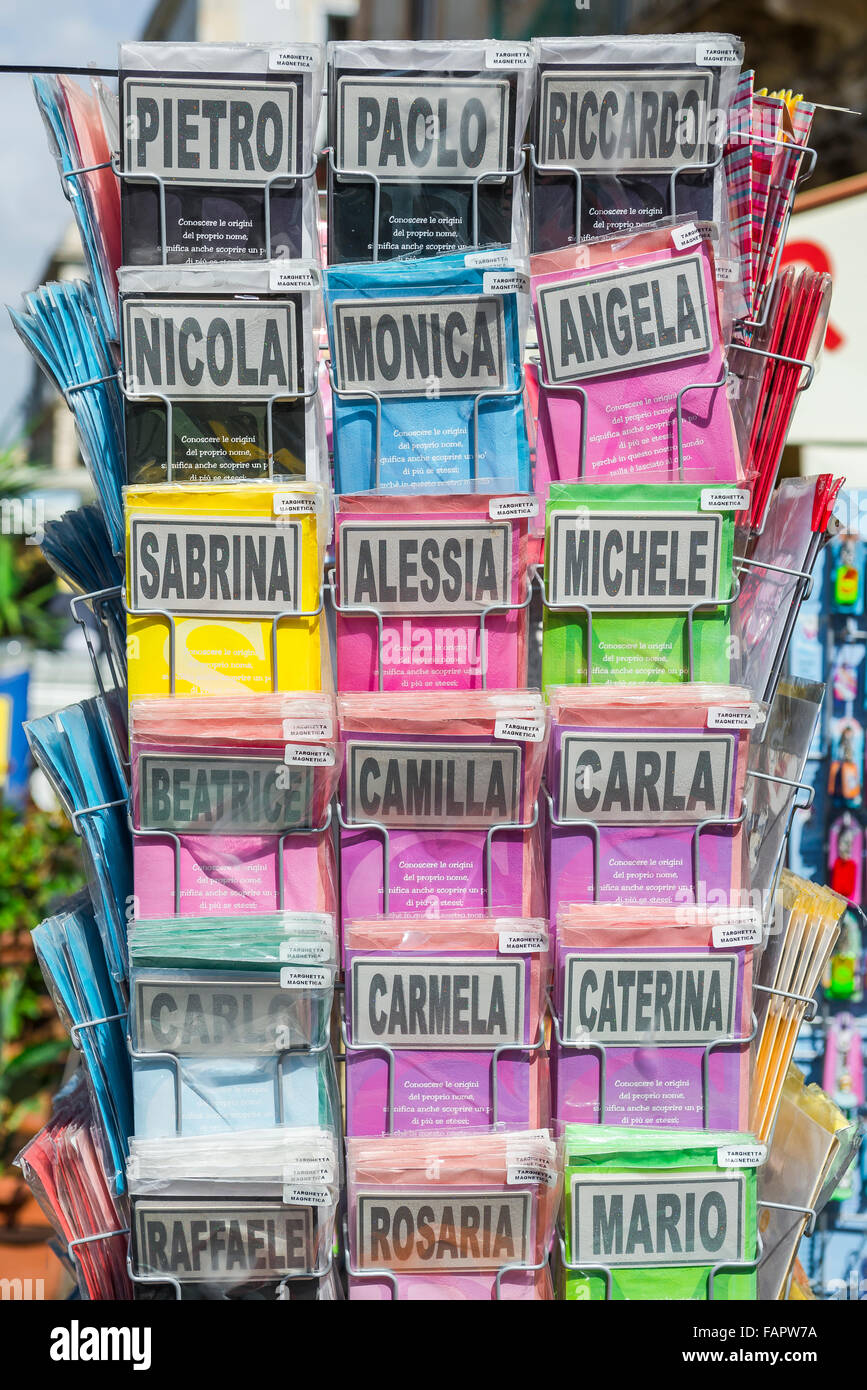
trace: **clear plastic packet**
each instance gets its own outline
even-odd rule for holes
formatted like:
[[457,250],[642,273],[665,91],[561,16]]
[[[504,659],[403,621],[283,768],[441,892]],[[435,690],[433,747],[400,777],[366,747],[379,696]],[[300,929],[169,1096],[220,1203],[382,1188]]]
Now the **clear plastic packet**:
[[727,234],[728,209],[722,160],[744,47],[734,35],[713,33],[663,35],[656,34],[534,39],[537,89],[531,129],[535,149],[531,169],[532,250],[544,250],[593,237],[632,231],[662,216],[684,212],[721,226]]
[[317,44],[300,44],[282,48],[260,44],[150,42],[120,44],[119,58],[121,212],[125,265],[306,258],[318,256],[314,144],[321,100],[324,50]]
[[328,45],[328,261],[381,260],[410,255],[426,256],[462,248],[507,243],[525,255],[527,236],[522,142],[532,99],[533,60],[528,44],[449,39],[445,42],[392,41],[336,42]]
[[346,982],[346,1128],[349,1135],[414,1132],[421,1128],[469,1129],[495,1123],[535,1129],[549,1121],[548,1065],[543,1053],[548,957],[547,923],[542,919],[486,917],[415,917],[400,915],[343,923]]
[[765,1151],[741,1133],[600,1126],[568,1125],[564,1134],[565,1222],[563,1293],[565,1300],[754,1301],[756,1297],[757,1224],[756,1171]]
[[745,825],[749,848],[751,889],[754,902],[762,912],[762,921],[768,920],[772,910],[772,900],[794,810],[812,801],[811,790],[803,781],[806,760],[819,718],[825,686],[793,677],[780,681],[764,722],[751,741],[746,788],[747,819]]
[[550,799],[548,841],[550,915],[553,929],[559,905],[566,903],[690,904],[737,909],[748,906],[749,878],[743,820],[750,729],[760,715],[747,690],[739,687],[688,684],[672,686],[553,687],[548,690],[552,719],[546,778]]
[[501,247],[489,252],[468,252],[410,260],[330,266],[325,272],[325,304],[331,350],[335,488],[338,493],[388,489],[415,493],[475,491],[530,491],[530,462],[523,403],[522,350],[527,311],[525,265]]
[[166,482],[227,482],[298,477],[329,484],[324,419],[318,388],[318,341],[322,320],[321,271],[314,261],[279,261],[260,264],[124,267],[119,275],[127,479],[132,485]]
[[335,519],[336,537],[337,683],[340,691],[375,690],[518,688],[526,683],[530,580],[528,566],[528,514],[536,505],[533,498],[468,495],[407,497],[380,493],[340,497]]
[[129,950],[131,966],[190,967],[196,969],[254,970],[284,965],[322,965],[336,969],[338,962],[336,923],[333,914],[280,911],[271,913],[248,913],[156,918],[134,918],[129,924]]
[[548,713],[537,691],[474,691],[461,694],[461,711],[456,715],[452,691],[340,695],[337,706],[345,757],[340,791],[342,912],[344,921],[400,911],[433,916],[446,912],[502,911],[520,916],[544,916],[544,880],[537,801],[549,727]]
[[736,405],[728,395],[725,348],[714,277],[714,254],[694,223],[679,221],[614,241],[588,243],[531,257],[531,288],[541,355],[541,373],[535,487],[545,497],[551,481],[593,481],[696,482],[745,485]]
[[645,907],[589,903],[568,905],[558,912],[553,1000],[558,1022],[551,1051],[556,1123],[567,1123],[747,1130],[750,1113],[750,1051],[754,946],[761,941],[761,926],[757,919],[700,907]]
[[333,696],[313,692],[274,695],[188,697],[136,700],[131,707],[132,819],[137,917],[184,916],[218,913],[236,915],[283,910],[307,914],[336,913],[336,873],[329,811],[342,763]]
[[461,1134],[435,1133],[347,1139],[347,1163],[350,1299],[380,1300],[488,1301],[492,1299],[549,1300],[554,1296],[547,1261],[561,1189],[561,1153],[547,1129],[532,1132],[500,1129]]
[[756,1010],[759,1026],[756,1056],[751,1127],[762,1142],[770,1142],[782,1090],[800,1026],[818,988],[838,935],[846,900],[826,887],[806,882],[787,870],[783,870],[775,900],[775,916],[758,971]]
[[687,680],[727,683],[739,679],[730,641],[731,607],[736,590],[732,572],[735,509],[745,504],[741,490],[676,482],[661,488],[653,484],[553,483],[550,490],[546,526],[542,662],[542,686],[585,683],[677,683]]
[[770,499],[762,532],[749,546],[739,572],[739,591],[732,615],[741,652],[742,678],[758,700],[771,701],[785,663],[801,600],[812,581],[813,571],[823,544],[843,479],[835,479],[830,473],[812,477],[783,479]]
[[759,1174],[759,1228],[764,1246],[758,1272],[760,1298],[767,1302],[785,1298],[801,1236],[821,1207],[828,1177],[834,1172],[839,1179],[841,1162],[854,1157],[853,1129],[845,1115],[816,1084],[806,1085],[804,1076],[792,1062],[788,1068],[767,1163]]
[[231,487],[203,484],[176,484],[126,488],[128,648],[129,700],[147,696],[186,695],[232,695],[329,688],[328,649],[321,633],[323,565],[330,524],[325,494],[319,483],[237,483]]

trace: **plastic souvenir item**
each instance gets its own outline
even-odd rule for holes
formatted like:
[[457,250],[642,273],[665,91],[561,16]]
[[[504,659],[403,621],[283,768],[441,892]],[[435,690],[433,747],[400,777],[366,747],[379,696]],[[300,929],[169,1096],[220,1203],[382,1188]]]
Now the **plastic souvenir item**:
[[656,483],[677,481],[734,484],[743,481],[732,405],[726,389],[726,369],[712,251],[693,222],[679,222],[620,241],[592,243],[532,257],[531,286],[542,363],[535,486],[544,497],[551,481],[627,480]]
[[542,684],[708,681],[724,683],[736,677],[730,655],[730,600],[734,592],[732,573],[734,510],[743,496],[738,490],[676,483],[663,488],[648,484],[578,484],[552,484],[547,510],[542,672]]
[[132,1296],[126,1265],[128,1242],[126,1215],[104,1173],[103,1158],[105,1140],[83,1072],[78,1071],[54,1098],[51,1120],[25,1146],[15,1160],[38,1203],[57,1234],[83,1299],[125,1301]]
[[865,738],[863,728],[858,720],[850,715],[834,717],[831,721],[831,757],[827,785],[828,795],[848,807],[857,808],[862,803]]
[[520,916],[544,916],[542,855],[537,828],[537,800],[548,732],[548,715],[537,691],[476,691],[463,694],[457,714],[453,692],[345,695],[338,697],[338,714],[345,755],[340,794],[342,919],[352,920],[396,912],[430,915],[495,911]]
[[282,1299],[286,1297],[334,1297],[329,1278],[340,1167],[336,1134],[326,1128],[311,1127],[294,1129],[242,1130],[230,1135],[133,1140],[128,1167],[132,1213],[131,1265],[137,1297],[192,1299]]
[[714,1131],[634,1129],[628,1127],[568,1125],[565,1130],[565,1296],[567,1300],[689,1300],[726,1301],[755,1299],[757,1253],[756,1168],[765,1151],[744,1134]]
[[761,939],[760,924],[753,918],[699,908],[623,907],[607,904],[584,904],[567,907],[558,915],[554,995],[559,1027],[553,1049],[554,1112],[557,1122],[602,1123],[636,1126],[746,1130],[749,1118],[749,1079],[753,948]]
[[131,265],[296,258],[317,255],[314,144],[321,97],[323,52],[319,45],[301,44],[283,48],[254,44],[121,43],[119,57],[121,203],[124,264]]
[[547,1260],[561,1188],[559,1148],[547,1130],[524,1132],[505,1129],[463,1134],[441,1133],[347,1139],[347,1162],[350,1298],[368,1300],[444,1301],[549,1300],[553,1297]]
[[445,42],[335,42],[328,49],[329,166],[328,171],[328,261],[334,263],[355,260],[386,260],[398,256],[427,256],[468,246],[526,242],[522,142],[532,96],[532,58],[527,44],[449,40]]
[[829,889],[808,883],[783,869],[774,925],[763,954],[757,980],[761,990],[756,1000],[759,1029],[756,1056],[751,1127],[760,1139],[766,1142],[772,1132],[783,1085],[804,1014],[821,981],[839,932],[839,923],[847,901]]
[[322,312],[319,267],[312,261],[282,261],[262,264],[124,268],[119,275],[127,470],[129,483],[184,482],[219,482],[289,476],[327,481],[324,419],[317,389],[318,345]]
[[324,546],[328,537],[324,494],[318,483],[238,483],[230,488],[199,483],[125,489],[127,537],[128,672],[130,701],[146,695],[240,695],[247,691],[321,690],[323,650],[320,638],[321,589]]
[[419,1128],[470,1128],[497,1123],[534,1129],[548,1121],[547,1060],[542,1056],[547,959],[547,924],[541,919],[481,917],[431,918],[400,916],[344,923],[347,1028],[346,1127],[348,1134],[414,1133]]
[[386,489],[416,493],[473,491],[529,491],[530,465],[522,392],[522,348],[526,311],[526,281],[505,249],[492,252],[437,256],[411,261],[331,266],[325,273],[325,302],[331,350],[335,485],[339,493]]
[[535,150],[531,181],[532,250],[544,250],[597,236],[633,231],[664,214],[686,213],[721,225],[728,217],[722,155],[743,54],[743,44],[729,33],[535,39],[532,44],[537,66],[536,102],[530,128]]
[[166,970],[136,967],[132,972],[130,1018],[136,1136],[144,1138],[216,1134],[241,1129],[281,1126],[335,1126],[338,1109],[333,1059],[326,1042],[333,987],[333,970],[326,966],[284,965],[254,972]]
[[304,913],[282,911],[270,913],[211,914],[198,917],[135,918],[130,922],[129,949],[131,964],[219,969],[265,970],[279,964],[311,964],[336,966],[338,962],[335,920],[332,914]]
[[690,684],[664,688],[640,685],[611,688],[553,687],[548,691],[553,721],[547,775],[550,796],[549,887],[552,926],[560,904],[580,902],[689,903],[741,908],[749,885],[742,817],[749,731],[759,714],[746,689],[735,687]]
[[526,683],[529,591],[527,511],[536,505],[533,498],[456,496],[409,497],[378,494],[342,495],[336,514],[337,683],[340,690],[513,689]]
[[137,917],[255,914],[279,909],[304,914],[336,913],[334,845],[329,831],[330,803],[341,767],[333,696],[314,694],[145,700],[136,701],[131,708],[132,806]]

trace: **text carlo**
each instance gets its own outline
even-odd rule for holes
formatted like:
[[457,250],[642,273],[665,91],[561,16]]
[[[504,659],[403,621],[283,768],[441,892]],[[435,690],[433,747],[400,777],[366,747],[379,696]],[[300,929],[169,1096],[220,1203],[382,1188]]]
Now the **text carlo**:
[[585,173],[667,173],[684,166],[696,168],[708,164],[713,73],[706,71],[663,70],[655,67],[651,72],[625,71],[571,71],[554,67],[541,74],[539,144],[543,163],[573,166]]
[[297,172],[297,83],[284,77],[268,82],[224,82],[199,79],[193,82],[160,76],[155,78],[127,77],[123,82],[125,172],[154,175],[182,184],[261,185],[276,175],[290,175]]
[[503,79],[466,78],[459,81],[420,76],[399,78],[388,74],[375,81],[365,77],[340,76],[337,85],[336,135],[336,165],[341,172],[369,171],[392,180],[415,180],[453,182],[504,171],[508,167],[509,129],[509,82]]

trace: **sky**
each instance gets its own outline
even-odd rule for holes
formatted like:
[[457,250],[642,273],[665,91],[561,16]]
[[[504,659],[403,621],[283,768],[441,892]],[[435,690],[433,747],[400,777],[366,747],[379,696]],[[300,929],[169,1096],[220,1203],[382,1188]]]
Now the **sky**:
[[[12,328],[3,305],[19,306],[22,292],[35,287],[43,277],[45,265],[71,219],[27,75],[0,73],[0,267],[0,444],[14,441],[16,410],[29,384],[32,361]],[[0,0],[0,63],[115,67],[118,41],[138,37],[155,0],[38,0]]]

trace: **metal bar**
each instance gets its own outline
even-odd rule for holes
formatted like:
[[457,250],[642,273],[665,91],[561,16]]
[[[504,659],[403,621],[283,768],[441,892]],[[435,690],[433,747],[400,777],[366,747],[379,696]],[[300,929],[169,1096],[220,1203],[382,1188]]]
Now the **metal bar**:
[[70,1039],[75,1049],[80,1050],[79,1034],[84,1030],[115,1021],[126,1019],[129,1011],[125,1010],[114,1014],[83,1021],[70,1027]]

